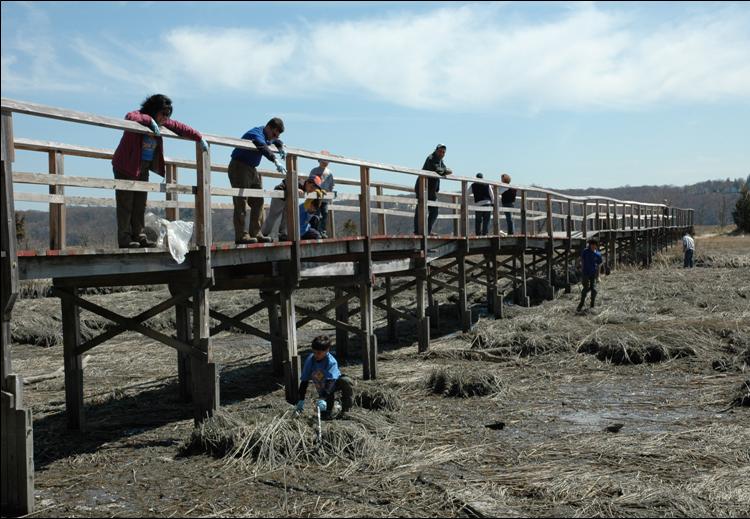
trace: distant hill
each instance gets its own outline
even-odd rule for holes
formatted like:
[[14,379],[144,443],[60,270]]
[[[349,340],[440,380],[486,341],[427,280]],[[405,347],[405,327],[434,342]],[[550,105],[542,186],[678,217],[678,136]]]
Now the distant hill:
[[[731,213],[739,196],[740,189],[744,182],[750,182],[750,177],[746,180],[741,179],[711,180],[687,186],[627,186],[607,189],[601,188],[555,190],[560,192],[575,195],[599,195],[625,200],[660,203],[666,198],[672,206],[695,209],[695,223],[702,225],[733,225]],[[87,207],[68,207],[67,212],[67,245],[72,246],[113,246],[116,242],[115,208]],[[26,236],[19,245],[22,249],[46,248],[48,243],[49,223],[49,213],[42,211],[16,211],[23,218]],[[232,210],[213,210],[213,241],[233,242]],[[359,225],[359,214],[351,212],[341,212],[336,215],[337,235],[355,234]],[[413,218],[388,218],[389,233],[399,234],[412,233]],[[450,232],[451,222],[438,220],[437,232]],[[192,210],[181,210],[181,219],[193,220]],[[373,215],[372,226],[377,230],[377,218]],[[402,205],[399,209],[410,212],[411,208]],[[155,214],[163,217],[163,211],[155,210]],[[385,204],[387,208],[395,204]]]

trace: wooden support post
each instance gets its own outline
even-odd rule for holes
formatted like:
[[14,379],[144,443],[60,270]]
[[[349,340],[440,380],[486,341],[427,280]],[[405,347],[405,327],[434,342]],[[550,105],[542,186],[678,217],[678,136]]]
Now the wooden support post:
[[[283,289],[280,294],[281,324],[281,328],[283,343],[283,365],[286,399],[288,403],[293,404],[299,400],[298,394],[300,375],[300,365],[298,353],[294,299],[294,291],[290,289]],[[299,225],[295,226],[299,229]]]
[[553,272],[554,266],[554,230],[552,212],[552,203],[551,194],[547,193],[546,198],[547,228],[546,266],[546,275],[549,288],[549,291],[547,295],[547,300],[554,300]]
[[[83,378],[82,355],[77,355],[76,350],[81,343],[80,322],[80,306],[69,297],[61,297],[61,313],[63,329],[63,345],[65,380],[66,412],[68,428],[72,430],[83,430],[85,426],[85,420],[83,398]],[[75,295],[77,291],[76,287],[68,289]]]
[[438,330],[440,326],[439,303],[436,302],[434,295],[434,290],[432,280],[432,275],[430,267],[426,267],[427,275],[426,285],[427,295],[428,313],[430,317],[431,328]]
[[[60,250],[66,247],[66,215],[65,204],[64,203],[49,203],[49,247],[53,250]],[[50,151],[48,158],[49,174],[62,176],[64,173],[64,157],[62,153],[58,151]],[[64,186],[60,185],[49,185],[49,193],[52,195],[64,195]]]
[[279,296],[278,292],[272,291],[261,291],[261,297],[266,301],[269,320],[269,333],[271,337],[272,369],[273,375],[279,377],[283,376],[283,347],[284,345],[282,336],[279,306]]
[[425,282],[427,275],[426,269],[423,269],[415,275],[417,275],[416,291],[417,307],[418,331],[418,352],[425,352],[429,349],[430,335],[430,320],[426,313],[426,303]]
[[[468,194],[468,185],[467,181],[461,181],[461,232],[460,236],[468,240],[470,235],[469,216],[469,212],[468,207],[469,203]],[[467,240],[465,250],[468,250],[468,246],[469,242]]]
[[527,246],[527,226],[526,203],[526,192],[524,189],[521,193],[521,226],[523,238],[521,240],[521,245],[519,258],[520,262],[521,282],[521,294],[522,299],[521,304],[523,306],[529,306],[529,300],[527,294],[526,263],[525,253]]
[[360,166],[360,229],[363,240],[363,253],[359,262],[360,288],[360,321],[362,333],[362,342],[363,378],[367,380],[377,378],[377,340],[374,334],[373,317],[373,298],[372,294],[374,282],[371,247],[371,237],[370,174],[369,168],[365,166]]
[[361,283],[359,287],[360,311],[360,328],[362,332],[361,338],[362,350],[363,378],[365,380],[375,379],[377,371],[376,362],[377,357],[376,344],[376,339],[373,332],[373,326],[372,311],[373,307],[372,296],[372,285],[367,283]]
[[287,169],[286,184],[286,216],[288,237],[292,242],[290,250],[290,254],[289,269],[287,273],[286,280],[288,287],[293,288],[297,286],[301,269],[300,247],[299,243],[300,239],[300,225],[298,184],[297,165],[297,157],[287,153],[286,162]]
[[587,202],[583,201],[582,211],[583,213],[582,232],[582,236],[585,241],[587,237],[588,224],[587,207]]
[[327,226],[327,232],[329,238],[336,238],[336,229],[335,214],[335,210],[331,208],[329,203],[329,208]]
[[501,197],[499,191],[499,187],[496,185],[492,185],[493,203],[492,228],[492,232],[493,236],[499,236],[500,232],[500,209]]
[[[181,401],[186,402],[192,401],[192,382],[190,374],[191,362],[190,355],[178,350],[177,352],[179,396]],[[177,339],[184,344],[192,344],[191,308],[186,303],[179,303],[175,305],[175,322]],[[179,293],[179,286],[174,283],[170,283],[169,287],[170,293],[173,297]]]
[[194,406],[194,417],[196,425],[214,414],[219,407],[220,399],[218,366],[213,362],[212,340],[210,335],[209,318],[209,289],[198,286],[193,291],[193,309],[192,325],[193,347],[207,355],[202,359],[191,357],[192,394]]
[[[338,362],[345,363],[348,358],[349,335],[347,330],[341,327],[336,327],[336,357]],[[345,323],[348,323],[349,319],[348,301],[336,306],[335,315],[337,321]],[[344,295],[344,290],[338,287],[334,291],[334,297],[336,301]]]
[[397,338],[397,315],[390,311],[393,307],[392,288],[392,276],[387,276],[385,280],[386,288],[386,305],[388,309],[387,320],[388,339],[391,343],[395,343]]
[[566,232],[566,241],[564,257],[565,273],[565,293],[570,293],[571,291],[570,274],[571,266],[571,256],[570,252],[572,248],[572,233],[573,229],[572,210],[572,201],[568,198],[567,205]]
[[457,266],[458,272],[458,289],[459,287],[457,304],[463,332],[470,332],[472,319],[471,316],[471,310],[468,305],[466,271],[466,255],[464,249],[457,257],[458,262]]

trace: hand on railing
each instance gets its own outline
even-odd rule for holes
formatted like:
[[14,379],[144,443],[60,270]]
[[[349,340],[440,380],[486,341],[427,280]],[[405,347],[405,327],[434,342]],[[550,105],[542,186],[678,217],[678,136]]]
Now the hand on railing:
[[283,161],[287,160],[286,159],[286,152],[283,147],[283,145],[279,145],[278,148],[278,152],[279,158]]
[[155,119],[151,119],[150,127],[152,130],[155,136],[158,137],[160,136],[160,131],[159,126]]
[[201,138],[200,143],[201,147],[204,152],[207,152],[209,148],[208,149],[208,144],[204,138]]
[[279,173],[285,174],[287,173],[286,169],[282,163],[279,159],[280,158],[276,158],[274,161],[276,168]]

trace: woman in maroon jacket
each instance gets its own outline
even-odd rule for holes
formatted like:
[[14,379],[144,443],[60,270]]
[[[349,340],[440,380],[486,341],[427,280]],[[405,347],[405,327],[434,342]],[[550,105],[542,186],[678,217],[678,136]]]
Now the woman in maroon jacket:
[[[146,99],[139,110],[128,113],[125,119],[137,122],[152,129],[153,135],[125,131],[112,159],[115,179],[128,180],[148,181],[150,170],[163,177],[165,173],[163,149],[163,140],[160,134],[159,126],[164,126],[178,135],[190,138],[201,143],[203,149],[207,151],[207,144],[198,131],[180,122],[170,119],[172,112],[172,102],[166,95],[156,94]],[[148,241],[145,232],[145,210],[148,192],[142,191],[116,190],[117,223],[118,231],[118,247],[123,248],[154,247],[154,242]]]

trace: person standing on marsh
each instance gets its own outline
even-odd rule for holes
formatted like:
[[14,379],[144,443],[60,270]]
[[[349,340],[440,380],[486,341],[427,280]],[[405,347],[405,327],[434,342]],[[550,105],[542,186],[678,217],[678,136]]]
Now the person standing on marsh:
[[[283,142],[278,138],[284,131],[284,122],[279,118],[273,118],[264,126],[258,126],[247,131],[241,138],[253,141],[258,150],[239,148],[233,150],[228,168],[228,174],[231,186],[235,188],[241,188],[262,189],[262,178],[260,173],[257,169],[263,156],[274,163],[279,173],[286,174],[286,169],[283,163],[286,154],[283,149]],[[259,242],[269,242],[272,240],[260,233],[263,221],[263,197],[233,197],[234,210],[233,217],[236,244],[249,244]],[[251,206],[249,227],[245,227],[247,205]],[[280,157],[275,157],[269,148],[272,143],[277,148]]]
[[[199,132],[187,125],[170,118],[173,111],[172,100],[163,94],[157,94],[149,97],[143,102],[140,109],[126,114],[125,119],[139,123],[151,129],[154,134],[144,134],[125,131],[112,158],[112,164],[115,180],[134,180],[148,182],[150,170],[163,177],[165,173],[163,142],[159,127],[165,127],[177,134],[201,143],[203,150],[207,151],[208,145]],[[116,189],[117,242],[119,248],[155,247],[155,243],[147,239],[145,232],[145,211],[147,199],[147,192]]]
[[682,243],[684,254],[683,268],[693,268],[694,265],[693,260],[695,248],[695,242],[688,232],[686,232],[682,239]]
[[[452,174],[452,170],[446,167],[443,161],[447,147],[443,144],[437,144],[435,151],[428,156],[422,168],[424,170],[434,172],[443,177]],[[440,179],[436,178],[427,178],[427,199],[430,201],[437,201],[437,195],[440,185]],[[426,234],[432,234],[432,229],[438,217],[438,207],[430,206],[427,208],[428,218]],[[415,210],[414,227],[414,234],[418,233],[419,206]],[[423,194],[419,192],[419,178],[415,184],[415,191],[419,200]]]
[[[308,179],[315,179],[317,176],[320,180],[320,187],[326,193],[333,193],[335,185],[334,177],[328,166],[329,162],[325,160],[319,160],[319,166],[311,169]],[[319,219],[316,228],[323,239],[327,238],[328,200],[324,199],[320,201],[320,207],[318,213]],[[328,151],[324,150],[320,152],[323,155],[331,155]]]
[[582,289],[580,302],[577,308],[577,312],[581,312],[583,308],[587,294],[591,291],[591,297],[590,304],[591,308],[595,308],[595,300],[597,295],[596,284],[598,277],[599,267],[602,263],[602,256],[598,249],[598,240],[592,238],[587,241],[587,247],[582,251],[580,259],[582,276]]

